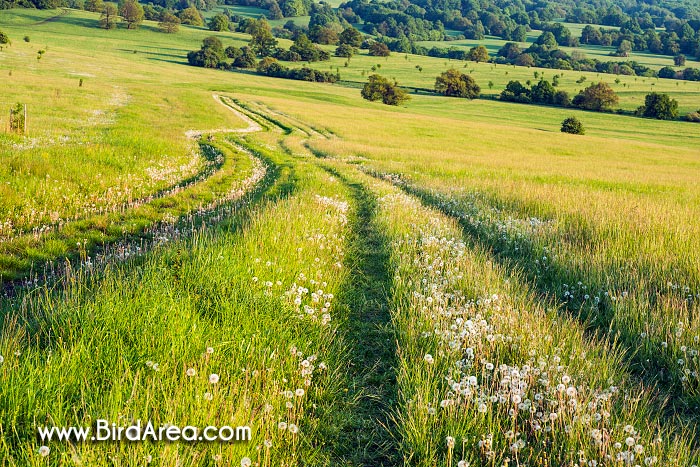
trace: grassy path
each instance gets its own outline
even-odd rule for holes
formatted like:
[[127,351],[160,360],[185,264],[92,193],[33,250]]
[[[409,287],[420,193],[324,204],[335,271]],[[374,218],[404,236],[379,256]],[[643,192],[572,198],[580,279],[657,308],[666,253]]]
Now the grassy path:
[[356,207],[351,222],[351,234],[347,241],[348,247],[345,266],[349,269],[348,282],[343,286],[340,300],[348,306],[348,315],[341,328],[347,342],[349,357],[346,368],[349,385],[346,399],[351,402],[348,424],[339,435],[334,447],[335,465],[358,467],[386,467],[398,464],[398,452],[391,433],[389,414],[393,409],[396,401],[396,358],[395,335],[388,306],[391,283],[391,277],[388,269],[389,251],[388,241],[377,224],[377,206],[375,197],[360,183],[343,180],[349,187]]
[[116,251],[121,256],[129,255],[163,239],[172,240],[175,232],[179,235],[187,227],[200,226],[213,217],[220,218],[221,211],[229,208],[230,202],[237,200],[257,185],[264,177],[271,160],[259,157],[231,138],[261,131],[262,127],[245,114],[231,99],[214,94],[214,100],[241,118],[248,125],[244,128],[232,129],[191,130],[187,132],[188,138],[196,140],[206,164],[197,174],[179,182],[173,186],[142,199],[133,200],[114,211],[75,220],[48,228],[40,233],[28,232],[0,244],[0,281],[6,289],[43,281],[53,275],[60,274],[58,260],[65,258],[75,261],[101,261]]

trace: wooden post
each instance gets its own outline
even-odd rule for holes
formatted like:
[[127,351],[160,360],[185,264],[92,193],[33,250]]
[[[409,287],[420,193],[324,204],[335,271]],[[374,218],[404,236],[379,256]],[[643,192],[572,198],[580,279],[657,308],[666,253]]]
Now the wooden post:
[[10,116],[8,124],[8,132],[12,132],[12,126],[13,110],[14,109],[10,108]]
[[24,104],[24,135],[28,134],[27,133],[27,106],[28,105]]

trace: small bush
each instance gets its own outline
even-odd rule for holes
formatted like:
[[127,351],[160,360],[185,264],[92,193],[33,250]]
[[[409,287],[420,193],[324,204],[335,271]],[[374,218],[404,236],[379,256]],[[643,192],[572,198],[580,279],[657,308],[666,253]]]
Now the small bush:
[[585,131],[581,121],[574,117],[569,117],[562,122],[561,132],[572,134],[576,134],[581,135],[585,134]]
[[700,110],[699,110],[695,112],[692,112],[686,115],[685,119],[690,122],[700,123]]
[[29,43],[30,41],[30,37],[28,36],[24,36],[23,41]]

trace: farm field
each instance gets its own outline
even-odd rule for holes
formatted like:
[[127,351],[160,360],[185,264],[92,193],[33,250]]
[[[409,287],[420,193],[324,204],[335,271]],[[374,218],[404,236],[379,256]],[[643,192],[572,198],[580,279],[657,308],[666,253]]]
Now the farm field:
[[[96,13],[14,9],[0,11],[0,27],[14,42],[0,51],[1,107],[28,104],[29,135],[0,133],[0,466],[421,466],[697,466],[700,462],[700,139],[697,124],[478,99],[469,101],[419,93],[397,108],[363,100],[358,89],[373,70],[411,87],[432,88],[437,74],[456,66],[471,73],[486,94],[498,94],[509,80],[561,75],[560,88],[572,93],[591,82],[606,81],[619,93],[622,109],[635,110],[651,90],[670,93],[684,113],[700,109],[700,83],[586,73],[470,63],[402,54],[381,58],[363,55],[310,64],[318,69],[340,71],[342,82],[333,85],[264,77],[251,71],[233,72],[187,66],[186,54],[214,34],[227,45],[245,46],[250,36],[183,26],[178,34],[163,34],[148,20],[137,30],[98,30]],[[249,426],[250,442],[42,442],[36,434],[39,427],[91,426],[99,418],[125,426],[138,420],[160,426]],[[560,133],[561,120],[573,114],[585,124],[585,136]]]

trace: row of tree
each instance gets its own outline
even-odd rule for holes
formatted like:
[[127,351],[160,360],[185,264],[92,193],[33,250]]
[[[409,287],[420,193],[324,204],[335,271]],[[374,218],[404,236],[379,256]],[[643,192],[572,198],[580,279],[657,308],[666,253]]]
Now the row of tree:
[[[610,111],[619,102],[619,98],[610,86],[602,82],[590,84],[587,88],[582,90],[571,100],[565,91],[555,89],[554,85],[542,78],[539,82],[528,87],[517,81],[510,81],[500,95],[500,99],[505,101],[551,105],[565,107],[575,107],[587,110],[600,111]],[[677,101],[666,94],[652,92],[646,96],[644,105],[636,110],[635,114],[642,117],[666,120],[678,119],[679,114]]]

